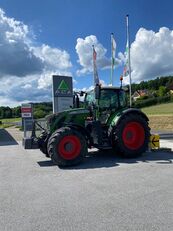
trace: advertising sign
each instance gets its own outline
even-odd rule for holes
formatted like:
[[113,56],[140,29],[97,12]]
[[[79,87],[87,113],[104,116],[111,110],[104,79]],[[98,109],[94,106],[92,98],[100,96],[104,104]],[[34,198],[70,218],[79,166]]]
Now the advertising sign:
[[65,76],[61,76],[55,75],[53,77],[53,112],[55,113],[57,112],[66,110],[73,106],[73,90],[72,81],[72,77]]
[[22,118],[32,118],[32,104],[22,104],[21,108],[21,112]]
[[71,97],[58,97],[57,103],[58,105],[58,109],[59,111],[63,111],[69,109],[73,106],[73,98]]
[[73,95],[72,78],[73,77],[62,76],[54,75],[53,78],[53,93],[54,97],[72,97]]

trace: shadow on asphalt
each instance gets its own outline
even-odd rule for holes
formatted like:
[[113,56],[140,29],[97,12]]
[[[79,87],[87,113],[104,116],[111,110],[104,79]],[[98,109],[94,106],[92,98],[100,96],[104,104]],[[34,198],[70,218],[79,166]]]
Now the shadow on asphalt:
[[[113,151],[107,151],[109,150],[103,151],[98,151],[100,150],[96,151],[89,152],[87,156],[84,161],[78,165],[69,167],[61,167],[61,169],[68,170],[92,169],[97,168],[107,168],[119,166],[121,164],[132,164],[142,162],[148,163],[152,161],[156,162],[158,164],[173,164],[173,152],[161,152],[157,151],[153,152],[148,152],[144,153],[141,157],[138,158],[128,159],[117,156]],[[55,165],[51,160],[48,160],[44,161],[36,162],[38,163],[40,167],[48,167],[55,166]]]
[[47,167],[56,166],[50,159],[49,160],[43,161],[39,161],[37,162],[40,167]]
[[9,134],[11,133],[9,133],[4,129],[0,129],[0,146],[16,145],[18,145],[17,141]]

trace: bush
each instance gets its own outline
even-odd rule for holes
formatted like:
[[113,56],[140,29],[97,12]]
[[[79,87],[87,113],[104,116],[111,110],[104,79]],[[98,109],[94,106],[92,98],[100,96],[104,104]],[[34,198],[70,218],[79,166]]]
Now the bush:
[[43,110],[38,110],[34,112],[34,118],[36,119],[43,118],[47,115],[46,114]]
[[140,101],[136,101],[134,104],[135,107],[140,108],[151,106],[158,104],[164,103],[173,102],[173,97],[169,95],[166,96],[162,97],[159,97],[151,98],[144,100]]
[[141,96],[141,97],[136,100],[138,101],[144,100],[148,99],[148,97],[146,94],[145,96]]

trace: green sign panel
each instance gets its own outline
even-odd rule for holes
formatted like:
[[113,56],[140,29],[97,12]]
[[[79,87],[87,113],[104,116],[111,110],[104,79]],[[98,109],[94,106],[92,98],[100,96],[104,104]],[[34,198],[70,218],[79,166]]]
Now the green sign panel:
[[61,90],[69,90],[68,84],[63,80],[62,80],[59,85],[58,89]]
[[72,81],[72,77],[62,76],[53,76],[53,91],[54,97],[72,97],[73,95]]

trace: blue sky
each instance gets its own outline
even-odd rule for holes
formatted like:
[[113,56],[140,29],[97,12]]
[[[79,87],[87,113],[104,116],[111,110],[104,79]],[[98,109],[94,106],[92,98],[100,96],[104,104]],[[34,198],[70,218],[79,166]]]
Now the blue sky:
[[[60,74],[72,75],[74,79],[74,88],[79,89],[88,88],[93,84],[92,67],[92,44],[94,44],[97,52],[98,70],[99,76],[104,84],[109,84],[110,74],[110,64],[111,50],[110,35],[112,31],[115,37],[117,48],[116,52],[117,64],[114,75],[114,84],[118,87],[120,74],[122,73],[124,60],[123,54],[124,54],[126,42],[126,31],[125,18],[126,14],[130,14],[130,35],[132,47],[132,81],[135,82],[154,78],[158,76],[171,75],[173,72],[172,62],[173,54],[173,21],[172,14],[173,2],[168,0],[163,1],[135,0],[51,0],[32,0],[28,1],[24,0],[0,0],[1,15],[0,32],[2,38],[0,40],[0,52],[2,56],[0,60],[0,77],[3,81],[3,86],[0,87],[0,105],[17,105],[25,101],[47,101],[51,100],[51,74],[55,73]],[[15,24],[16,21],[21,23]],[[8,49],[4,49],[7,45]],[[129,81],[125,79],[125,83]]]

